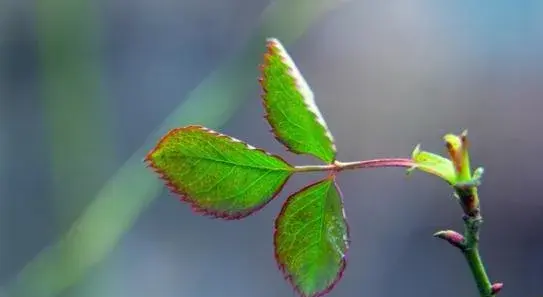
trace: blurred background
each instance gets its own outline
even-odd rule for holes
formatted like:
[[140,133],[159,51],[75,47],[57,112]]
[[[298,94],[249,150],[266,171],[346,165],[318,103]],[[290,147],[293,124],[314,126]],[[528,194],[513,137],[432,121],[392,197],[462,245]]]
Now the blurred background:
[[[491,279],[506,284],[500,296],[538,297],[543,295],[543,179],[541,175],[543,143],[543,0],[454,1],[274,0],[118,0],[102,1],[42,0],[38,1],[0,0],[0,296],[5,297],[174,297],[265,297],[296,296],[276,268],[272,244],[273,220],[287,194],[320,176],[293,177],[282,194],[264,210],[244,220],[227,222],[200,217],[164,190],[160,181],[140,163],[144,155],[169,128],[190,124],[202,124],[282,155],[298,165],[316,163],[313,159],[290,155],[270,136],[259,98],[257,70],[266,37],[275,36],[283,41],[316,94],[316,100],[336,138],[340,161],[409,155],[418,142],[426,151],[443,152],[442,135],[469,128],[474,166],[485,166],[486,174],[480,191],[484,221],[481,248]],[[440,229],[461,229],[461,212],[445,182],[419,172],[408,178],[400,168],[343,173],[339,180],[345,197],[352,242],[346,275],[330,296],[438,296],[443,297],[476,296],[477,292],[462,254],[430,235]]]

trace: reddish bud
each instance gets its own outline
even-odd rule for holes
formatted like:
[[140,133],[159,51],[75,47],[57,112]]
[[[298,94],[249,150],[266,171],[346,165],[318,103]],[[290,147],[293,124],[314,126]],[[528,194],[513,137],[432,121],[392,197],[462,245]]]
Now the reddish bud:
[[464,236],[457,232],[452,230],[443,230],[435,233],[434,236],[435,237],[445,240],[455,247],[462,249],[464,248]]
[[495,295],[501,291],[503,287],[503,283],[493,283],[491,287],[491,291],[492,295]]

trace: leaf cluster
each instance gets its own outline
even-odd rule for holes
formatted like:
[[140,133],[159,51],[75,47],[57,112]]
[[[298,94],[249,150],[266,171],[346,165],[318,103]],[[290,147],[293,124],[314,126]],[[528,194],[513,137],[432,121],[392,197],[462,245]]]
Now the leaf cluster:
[[[157,172],[169,188],[192,206],[194,210],[205,215],[229,220],[244,218],[256,212],[277,196],[289,178],[299,170],[280,157],[231,137],[200,126],[187,126],[169,131],[148,154],[145,159],[149,166]],[[346,264],[345,258],[348,248],[348,229],[340,191],[335,180],[336,174],[332,169],[325,178],[305,187],[288,197],[276,219],[274,236],[275,254],[279,267],[301,295],[316,296],[330,290],[341,276]],[[328,164],[334,165],[336,154],[334,140],[315,102],[313,93],[282,44],[277,39],[269,39],[261,70],[262,75],[259,80],[263,91],[262,100],[268,121],[277,140],[293,153],[311,155]]]
[[[381,159],[346,163],[336,160],[336,147],[333,136],[315,102],[314,94],[283,45],[276,39],[268,39],[259,81],[262,89],[262,101],[266,118],[276,139],[292,153],[313,156],[325,165],[293,166],[282,158],[237,139],[201,126],[187,126],[169,131],[147,155],[145,161],[162,179],[171,191],[177,194],[197,212],[209,216],[228,220],[241,219],[255,213],[276,197],[293,174],[315,171],[327,172],[325,177],[299,190],[288,197],[275,220],[274,242],[275,258],[280,269],[300,295],[310,297],[320,296],[330,291],[341,277],[346,265],[346,257],[349,247],[349,230],[345,214],[342,195],[336,181],[337,173],[347,169],[383,167],[391,166],[408,168],[408,172],[417,169],[438,176],[453,186],[466,215],[476,222],[480,220],[478,198],[476,189],[483,168],[477,168],[472,177],[467,150],[467,133],[457,136],[449,134],[445,136],[450,159],[415,148],[411,158]],[[454,233],[444,231],[435,235],[446,240],[458,247],[475,246],[463,242],[464,238]],[[480,278],[480,292],[493,292],[484,270],[473,271]],[[477,255],[472,261],[480,261]]]

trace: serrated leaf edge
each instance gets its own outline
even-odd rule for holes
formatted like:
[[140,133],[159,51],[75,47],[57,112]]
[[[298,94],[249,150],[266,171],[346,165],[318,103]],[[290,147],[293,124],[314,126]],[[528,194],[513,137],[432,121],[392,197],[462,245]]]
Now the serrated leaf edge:
[[[263,73],[270,55],[275,51],[281,56],[283,61],[290,69],[290,75],[296,85],[298,90],[302,96],[305,105],[308,111],[314,115],[316,122],[322,126],[326,136],[331,143],[334,154],[337,153],[337,149],[334,138],[322,114],[315,101],[313,92],[293,60],[290,56],[285,48],[279,40],[275,38],[267,38],[266,43],[267,52],[264,55],[264,63],[260,67],[261,72]],[[264,93],[261,96],[263,105],[266,112],[264,116],[272,128],[270,131],[278,141],[284,145],[288,151],[297,154],[308,154],[307,152],[303,152],[292,149],[286,142],[282,140],[276,132],[275,128],[268,119],[269,110],[266,104],[266,100],[267,91],[264,85],[265,79],[263,74],[258,80]],[[335,161],[336,155],[331,162]]]
[[217,137],[226,138],[234,142],[244,144],[249,150],[257,150],[280,160],[289,166],[292,167],[289,163],[279,156],[270,153],[262,149],[255,147],[235,138],[199,125],[191,125],[183,127],[170,129],[147,154],[144,161],[148,167],[158,174],[160,179],[164,182],[166,187],[173,193],[179,196],[180,200],[190,205],[192,210],[196,213],[213,218],[228,220],[237,220],[245,218],[257,212],[263,208],[279,194],[292,175],[293,172],[287,177],[285,181],[265,202],[258,206],[248,210],[239,212],[231,212],[233,213],[205,209],[199,206],[197,201],[193,200],[188,194],[181,191],[167,178],[165,173],[159,168],[154,165],[152,160],[152,156],[170,136],[181,131],[197,130],[201,130],[209,134]]
[[342,207],[342,214],[345,221],[346,229],[346,233],[344,237],[346,244],[346,250],[343,256],[336,278],[332,281],[328,287],[323,290],[312,295],[306,295],[294,284],[292,275],[287,271],[284,264],[280,263],[277,251],[277,242],[279,218],[281,218],[290,202],[290,198],[295,196],[309,188],[324,182],[332,180],[332,186],[334,186],[338,192],[341,201],[341,205],[344,206],[343,195],[340,188],[337,183],[334,174],[330,174],[325,178],[317,181],[305,186],[289,196],[283,203],[281,210],[276,219],[274,225],[273,239],[274,251],[274,256],[279,269],[287,282],[291,285],[300,296],[305,297],[321,297],[332,291],[342,278],[347,266],[347,253],[350,247],[350,228],[347,219],[345,207]]

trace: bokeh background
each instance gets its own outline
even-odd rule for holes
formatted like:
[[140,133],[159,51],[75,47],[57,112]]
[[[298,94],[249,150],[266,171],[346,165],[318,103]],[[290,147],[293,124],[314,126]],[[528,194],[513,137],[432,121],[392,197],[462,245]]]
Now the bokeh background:
[[[543,0],[419,1],[309,0],[118,0],[102,1],[42,0],[38,1],[0,0],[0,297],[174,297],[274,297],[295,295],[275,267],[272,245],[272,223],[286,195],[319,175],[292,178],[282,195],[259,213],[242,221],[225,222],[198,216],[166,191],[154,175],[142,166],[141,159],[167,129],[191,123],[205,125],[267,149],[301,165],[316,162],[309,158],[289,155],[270,136],[259,99],[257,68],[267,35],[278,37],[284,42],[316,94],[316,99],[337,141],[340,159],[345,161],[392,156],[407,156],[418,142],[428,151],[443,152],[441,137],[448,132],[471,131],[473,165],[483,165],[487,171],[480,191],[485,219],[481,247],[492,280],[506,283],[502,296],[538,297],[543,295],[543,179],[541,175],[543,143]],[[462,255],[430,235],[438,229],[461,228],[460,212],[447,185],[436,178],[419,173],[407,178],[399,168],[344,173],[340,178],[353,238],[345,277],[329,296],[476,296],[476,290]]]

